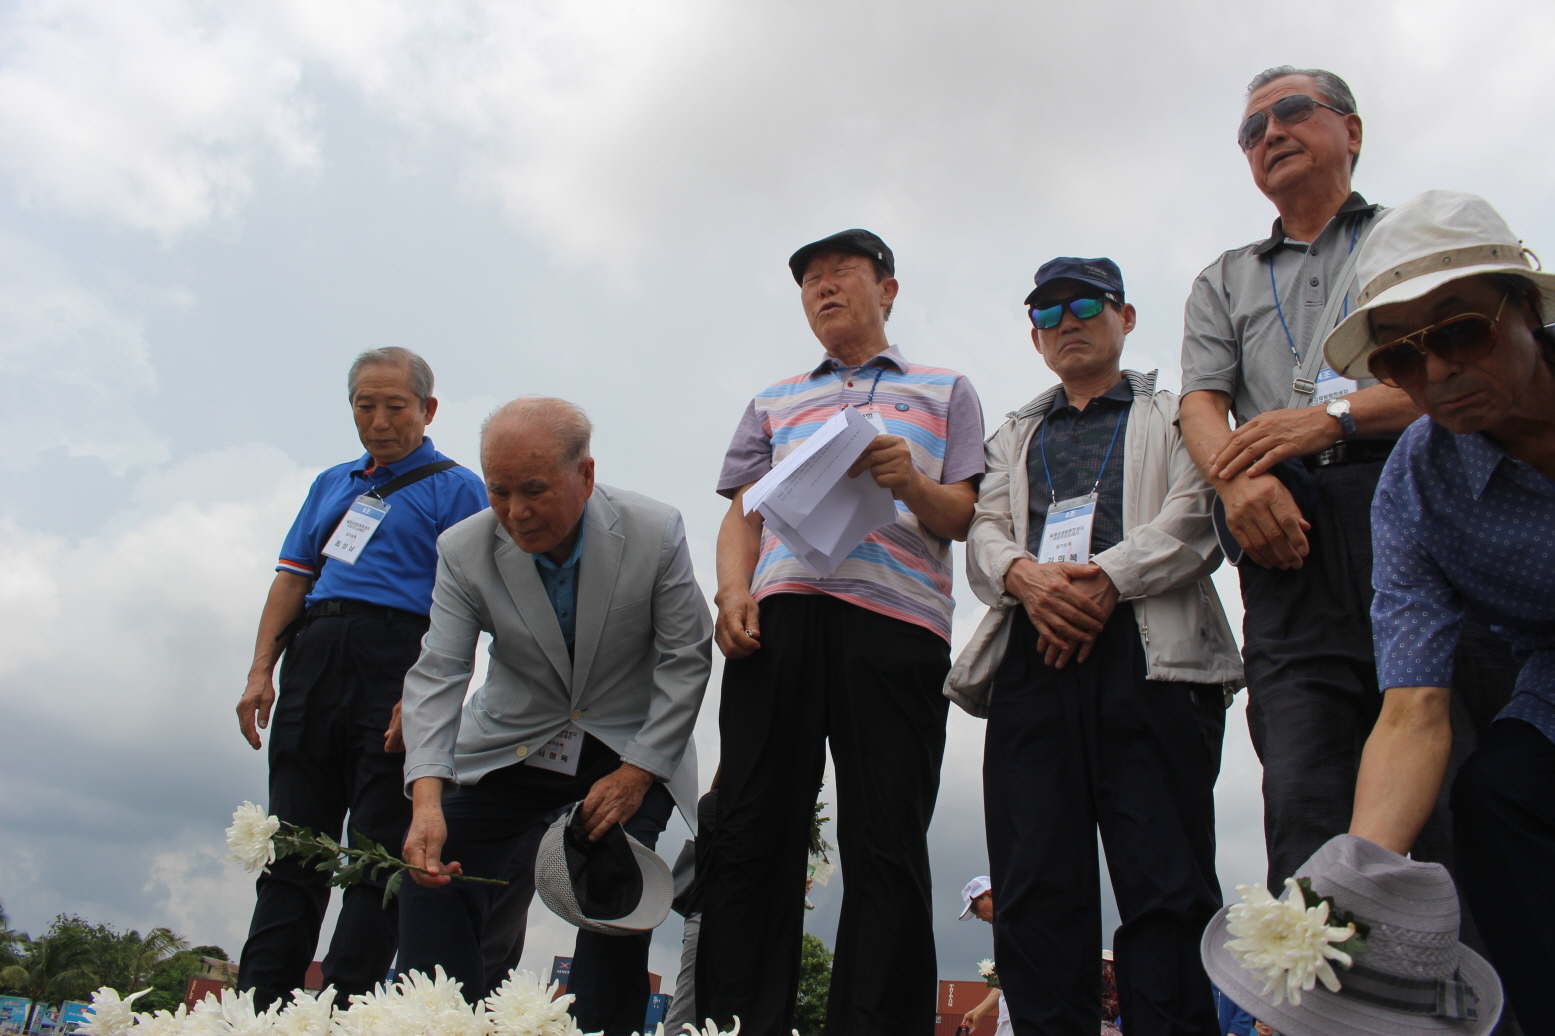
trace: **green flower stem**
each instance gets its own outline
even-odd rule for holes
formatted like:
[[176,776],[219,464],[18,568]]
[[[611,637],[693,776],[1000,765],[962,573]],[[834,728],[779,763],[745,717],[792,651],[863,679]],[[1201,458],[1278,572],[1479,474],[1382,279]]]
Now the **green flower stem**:
[[[283,821],[272,839],[277,859],[291,854],[305,861],[317,857],[316,869],[330,874],[329,884],[338,887],[349,887],[365,879],[377,881],[385,870],[393,871],[385,883],[384,905],[400,890],[406,869],[430,875],[426,868],[410,865],[378,843],[374,842],[358,832],[352,832],[352,846],[342,845],[331,837]],[[451,879],[494,885],[508,885],[507,881],[460,874],[448,874]]]

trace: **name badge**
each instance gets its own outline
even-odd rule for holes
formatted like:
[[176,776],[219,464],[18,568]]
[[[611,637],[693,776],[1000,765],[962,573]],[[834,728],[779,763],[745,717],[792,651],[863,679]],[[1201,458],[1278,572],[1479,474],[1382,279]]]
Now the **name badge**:
[[1090,545],[1096,506],[1096,497],[1090,495],[1057,502],[1048,513],[1044,525],[1037,558],[1040,563],[1064,562],[1075,563],[1088,563],[1090,559]]
[[864,415],[866,420],[881,434],[888,434],[886,427],[882,418],[878,412],[872,411]]
[[1356,392],[1358,387],[1356,380],[1341,376],[1325,365],[1316,375],[1316,388],[1310,406],[1324,406],[1336,398]]
[[583,732],[575,725],[570,724],[525,760],[527,765],[569,776],[576,775],[583,742]]
[[322,552],[324,556],[350,564],[354,563],[386,516],[390,505],[376,496],[365,494],[356,499],[342,518]]

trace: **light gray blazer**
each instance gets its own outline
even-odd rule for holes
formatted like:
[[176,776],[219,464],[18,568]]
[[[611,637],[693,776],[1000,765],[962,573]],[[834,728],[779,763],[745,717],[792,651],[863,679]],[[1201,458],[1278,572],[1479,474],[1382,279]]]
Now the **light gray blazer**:
[[[572,721],[620,753],[623,759],[668,782],[678,805],[694,818],[696,790],[695,755],[688,747],[710,673],[712,624],[708,606],[696,582],[679,511],[642,495],[597,484],[587,507],[583,553],[579,565],[574,659],[570,659],[559,624],[539,577],[534,556],[519,549],[488,508],[441,534],[430,624],[419,659],[406,676],[403,697],[406,786],[429,775],[468,784],[537,750]],[[480,632],[492,634],[486,682],[465,700]]]

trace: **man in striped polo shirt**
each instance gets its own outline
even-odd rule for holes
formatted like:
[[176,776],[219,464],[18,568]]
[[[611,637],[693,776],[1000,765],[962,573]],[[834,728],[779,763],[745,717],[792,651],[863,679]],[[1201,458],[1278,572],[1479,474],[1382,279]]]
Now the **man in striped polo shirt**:
[[[982,407],[968,379],[952,371],[909,362],[887,339],[884,327],[898,290],[891,250],[873,233],[853,229],[804,246],[788,260],[810,325],[827,353],[818,366],[766,388],[749,404],[727,453],[717,490],[732,501],[719,535],[716,641],[726,657],[720,718],[722,761],[718,817],[708,862],[697,970],[698,1015],[727,1026],[737,1014],[746,1033],[758,1036],[789,1033],[799,976],[805,876],[811,821],[830,739],[838,790],[838,832],[846,882],[828,1004],[828,1033],[927,1036],[933,1029],[937,978],[926,833],[937,793],[947,709],[941,686],[949,666],[952,579],[950,541],[966,538],[984,465]],[[759,511],[743,514],[743,493],[838,411],[855,406],[885,428],[849,472],[893,491],[897,520],[871,533],[829,577],[817,578],[764,526]]]

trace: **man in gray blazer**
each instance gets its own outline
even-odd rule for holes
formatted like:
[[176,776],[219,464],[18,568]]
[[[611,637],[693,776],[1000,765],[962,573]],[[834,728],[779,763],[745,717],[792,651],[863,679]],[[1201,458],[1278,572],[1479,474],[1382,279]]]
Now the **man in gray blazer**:
[[[497,409],[482,429],[481,462],[491,507],[440,537],[430,627],[404,688],[405,784],[415,809],[404,849],[405,861],[428,870],[402,889],[400,968],[428,973],[440,964],[473,1001],[488,992],[479,942],[497,894],[490,885],[450,881],[450,873],[501,878],[523,837],[558,807],[581,801],[581,817],[594,841],[619,822],[637,840],[652,848],[677,799],[694,816],[695,776],[690,740],[710,672],[711,619],[694,575],[679,511],[646,497],[596,484],[589,444],[591,425],[578,407],[557,399],[523,398]],[[584,1031],[627,1034],[641,1029],[648,997],[647,958],[650,934],[621,937],[581,931],[568,990],[579,995],[572,1009]],[[486,683],[464,701],[482,631],[492,634]]]

